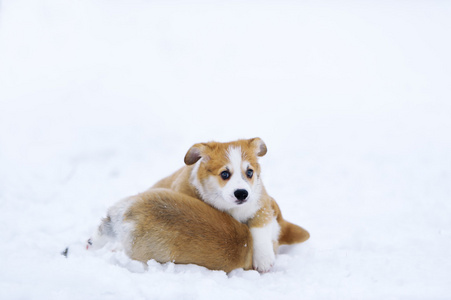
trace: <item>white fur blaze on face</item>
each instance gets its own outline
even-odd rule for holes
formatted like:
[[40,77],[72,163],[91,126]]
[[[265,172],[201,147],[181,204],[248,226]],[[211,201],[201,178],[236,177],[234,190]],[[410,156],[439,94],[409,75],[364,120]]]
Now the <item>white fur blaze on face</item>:
[[[239,147],[230,147],[227,152],[232,175],[228,183],[224,187],[222,191],[222,197],[228,202],[233,205],[227,210],[235,219],[243,223],[253,216],[260,207],[259,199],[261,195],[261,185],[257,177],[254,181],[254,185],[249,182],[251,181],[246,180],[244,174],[249,166],[249,162],[242,160],[242,149]],[[239,203],[234,193],[238,190],[244,190],[249,194],[243,203]]]
[[235,195],[235,191],[240,190],[246,190],[248,193],[246,200],[250,199],[252,197],[251,192],[251,187],[248,181],[243,178],[242,171],[246,166],[244,166],[245,162],[243,162],[241,148],[239,147],[230,147],[227,152],[227,155],[230,163],[228,167],[232,173],[231,177],[226,184],[223,189],[223,198],[235,203],[237,199]]
[[273,242],[277,241],[280,231],[280,227],[275,217],[271,222],[262,227],[255,227],[249,228],[253,239],[253,266],[257,271],[262,272],[268,272],[273,265],[275,261],[275,257],[274,246]]

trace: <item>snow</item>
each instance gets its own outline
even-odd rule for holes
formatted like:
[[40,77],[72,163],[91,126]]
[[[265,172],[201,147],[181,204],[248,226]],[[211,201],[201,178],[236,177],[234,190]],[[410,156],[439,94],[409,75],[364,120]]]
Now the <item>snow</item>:
[[[2,0],[0,10],[0,248],[0,299],[213,299],[446,299],[451,296],[451,40],[451,4],[447,1],[211,1],[89,0],[63,1]],[[82,250],[82,243],[90,236],[109,206],[124,197],[136,194],[183,165],[183,157],[192,144],[212,140],[223,141],[260,136],[268,147],[268,154],[261,159],[264,181],[269,193],[276,198],[286,219],[306,227],[312,238],[304,244],[282,248],[271,273],[237,270],[229,274],[192,265],[160,264],[150,260],[147,270],[120,252],[101,251],[92,254]],[[59,254],[69,244],[72,251],[67,259]]]

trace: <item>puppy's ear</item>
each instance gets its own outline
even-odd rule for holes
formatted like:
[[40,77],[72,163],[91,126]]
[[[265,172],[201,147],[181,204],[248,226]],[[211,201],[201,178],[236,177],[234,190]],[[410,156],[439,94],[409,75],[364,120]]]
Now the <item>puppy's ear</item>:
[[192,146],[188,151],[185,156],[184,161],[186,165],[191,165],[195,164],[198,160],[202,158],[204,152],[206,147],[206,144],[200,143]]
[[264,156],[267,152],[267,148],[263,140],[257,137],[257,138],[250,139],[249,142],[256,150],[256,155],[260,157]]

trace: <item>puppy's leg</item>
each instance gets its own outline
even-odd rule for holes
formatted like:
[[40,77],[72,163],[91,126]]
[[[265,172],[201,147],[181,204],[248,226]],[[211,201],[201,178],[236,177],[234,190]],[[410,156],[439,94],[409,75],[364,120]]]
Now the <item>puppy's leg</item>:
[[262,272],[268,272],[273,265],[275,261],[275,245],[277,244],[278,236],[280,231],[280,227],[276,219],[274,218],[269,222],[260,227],[251,227],[250,230],[253,240],[254,249],[253,252],[253,266],[257,271]]
[[104,246],[109,242],[122,242],[124,238],[129,232],[129,228],[125,226],[124,222],[124,216],[125,214],[136,199],[136,197],[130,197],[120,201],[108,210],[107,217],[103,219],[97,230],[91,238],[87,242],[86,249],[90,250],[94,250],[102,248]]
[[87,251],[88,250],[96,250],[102,248],[106,244],[111,241],[114,241],[116,238],[116,234],[113,227],[112,221],[110,216],[108,215],[107,217],[103,219],[97,230],[92,237],[88,239],[86,246]]

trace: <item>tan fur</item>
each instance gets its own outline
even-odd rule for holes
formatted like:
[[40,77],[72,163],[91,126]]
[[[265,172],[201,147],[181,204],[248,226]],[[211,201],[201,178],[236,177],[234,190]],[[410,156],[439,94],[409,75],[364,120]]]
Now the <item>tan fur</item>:
[[283,219],[282,214],[278,205],[272,197],[272,208],[274,212],[277,217],[277,220],[281,228],[278,241],[280,245],[288,245],[297,243],[301,243],[309,239],[310,235],[308,231],[299,226],[289,222]]
[[[280,209],[274,199],[268,195],[263,185],[258,201],[260,209],[244,224],[239,222],[230,215],[215,208],[200,200],[201,196],[191,183],[190,179],[193,169],[193,164],[203,156],[202,166],[196,176],[218,176],[222,171],[225,162],[217,159],[213,155],[223,155],[230,145],[239,146],[242,150],[243,159],[250,163],[256,176],[260,176],[260,167],[256,158],[266,153],[266,147],[260,138],[229,143],[217,143],[197,144],[190,149],[185,158],[187,165],[174,173],[156,183],[152,188],[145,192],[121,201],[111,208],[92,238],[88,240],[87,249],[97,249],[110,241],[121,242],[126,252],[131,258],[146,263],[150,258],[162,263],[169,261],[184,264],[197,264],[213,270],[223,270],[227,272],[237,268],[250,269],[255,268],[256,249],[251,231],[255,228],[260,228],[276,219],[280,229],[277,241],[272,239],[274,254],[279,245],[303,242],[309,238],[309,234],[306,230],[283,219]],[[265,272],[267,268],[256,269]]]
[[133,241],[128,254],[131,258],[145,263],[151,259],[161,262],[172,262],[184,264],[197,264],[213,270],[223,270],[227,272],[237,268],[252,269],[252,239],[248,227],[230,216],[211,207],[205,203],[189,196],[169,190],[161,189],[153,189],[133,197],[135,202],[125,213],[124,222],[131,222],[134,226],[132,237]]
[[[201,181],[208,176],[218,176],[222,171],[223,166],[227,163],[227,159],[224,153],[232,146],[241,148],[245,160],[251,164],[256,176],[260,176],[260,166],[258,162],[258,156],[264,156],[267,150],[265,144],[258,138],[247,140],[239,140],[234,142],[224,143],[211,142],[195,144],[190,148],[185,157],[185,161],[186,165],[173,174],[157,182],[151,189],[158,188],[167,188],[201,200],[201,197],[194,186],[190,182],[190,177],[193,169],[193,165],[202,157],[204,158],[197,175]],[[260,209],[253,218],[247,221],[248,227],[261,227],[270,222],[275,216],[281,228],[279,239],[279,244],[290,244],[304,242],[309,238],[309,233],[304,229],[283,219],[280,209],[274,199],[268,195],[264,187],[260,199]]]

